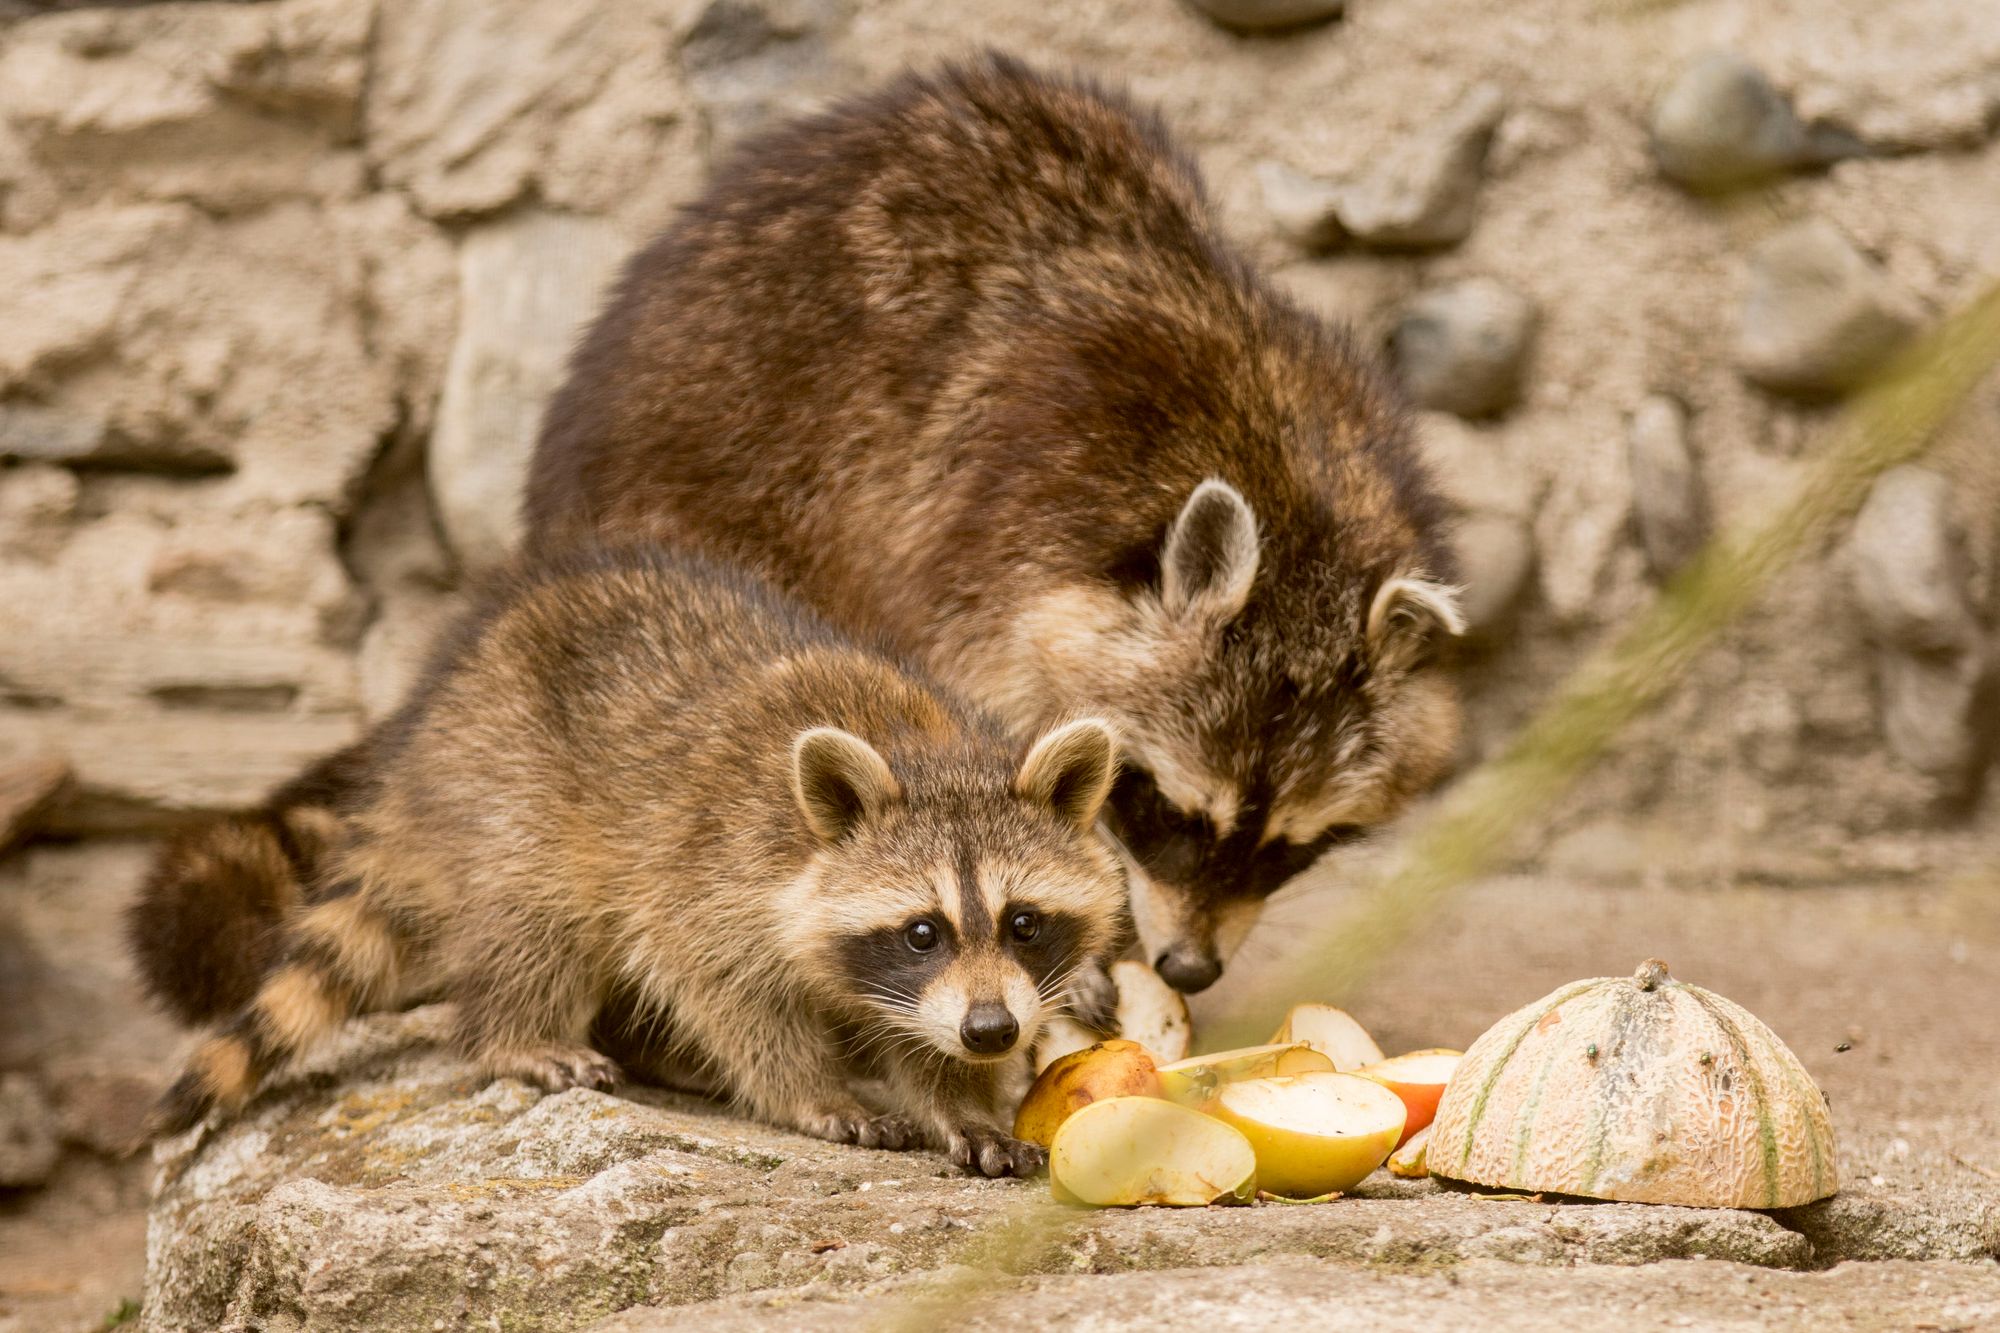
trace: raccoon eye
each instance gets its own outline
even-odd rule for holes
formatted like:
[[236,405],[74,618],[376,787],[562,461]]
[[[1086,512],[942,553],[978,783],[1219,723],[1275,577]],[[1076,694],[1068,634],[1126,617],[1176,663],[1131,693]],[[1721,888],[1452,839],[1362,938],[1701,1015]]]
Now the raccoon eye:
[[918,953],[926,953],[936,948],[939,942],[939,934],[936,926],[930,920],[918,920],[907,927],[904,933],[905,940],[909,948]]
[[1009,924],[1013,937],[1020,942],[1029,942],[1036,938],[1039,932],[1041,923],[1038,912],[1023,910],[1012,915]]

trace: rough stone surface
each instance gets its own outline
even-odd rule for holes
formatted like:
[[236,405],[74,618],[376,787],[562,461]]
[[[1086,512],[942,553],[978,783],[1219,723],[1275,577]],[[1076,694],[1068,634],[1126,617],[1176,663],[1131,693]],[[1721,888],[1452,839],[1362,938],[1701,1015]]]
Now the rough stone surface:
[[462,323],[447,368],[429,455],[429,480],[447,540],[462,563],[473,571],[491,569],[509,557],[519,536],[522,487],[545,405],[561,381],[580,330],[594,312],[626,249],[614,227],[600,221],[527,211],[473,232],[461,244],[459,259]]
[[1946,476],[1924,467],[1909,465],[1890,470],[1878,480],[1855,523],[1850,554],[1856,596],[1876,645],[1883,732],[1892,752],[1920,771],[1961,783],[1971,776],[1975,759],[1988,739],[1980,726],[1990,655],[1986,635],[1969,597],[1970,562],[1952,515],[1952,483]]
[[670,0],[593,0],[565,5],[523,0],[413,0],[380,8],[373,78],[363,111],[367,157],[388,183],[407,191],[427,217],[486,215],[531,197],[550,207],[620,217],[639,228],[655,225],[696,180],[695,125],[674,47],[690,6]]
[[1266,162],[1257,167],[1257,179],[1267,213],[1280,235],[1303,249],[1316,252],[1331,249],[1344,240],[1347,234],[1339,213],[1341,191],[1337,186],[1315,179],[1282,164]]
[[1859,150],[1859,143],[1829,129],[1809,130],[1759,69],[1733,52],[1709,52],[1693,60],[1674,79],[1654,107],[1651,126],[1653,152],[1663,174],[1697,191],[1720,191],[1754,183],[1795,168],[1818,165]]
[[48,1177],[61,1151],[56,1127],[56,1117],[37,1081],[25,1073],[0,1074],[0,1189],[38,1186]]
[[1238,1264],[1287,1256],[1336,1256],[1375,1264],[1433,1266],[1486,1257],[1530,1264],[1630,1264],[1697,1255],[1768,1267],[1803,1267],[1813,1254],[1803,1237],[1755,1213],[1628,1206],[1554,1206],[1385,1183],[1383,1197],[1356,1197],[1322,1207],[1067,1213],[1043,1202],[1044,1185],[966,1179],[933,1154],[891,1154],[836,1147],[729,1119],[689,1099],[645,1093],[640,1101],[580,1091],[544,1098],[507,1081],[482,1087],[463,1066],[419,1044],[443,1030],[434,1012],[369,1023],[312,1075],[267,1094],[240,1122],[166,1147],[149,1243],[148,1319],[155,1328],[230,1327],[281,1310],[306,1323],[426,1322],[452,1314],[524,1327],[567,1325],[638,1303],[681,1304],[755,1288],[846,1289],[951,1262],[962,1240],[1020,1203],[1034,1203],[1053,1217],[1051,1246],[1031,1261],[1039,1270],[1096,1272]]
[[1104,1276],[1053,1276],[1021,1280],[967,1302],[953,1287],[891,1280],[858,1299],[759,1291],[683,1309],[637,1309],[593,1325],[593,1333],[666,1333],[692,1326],[728,1333],[772,1326],[811,1331],[882,1327],[891,1320],[948,1322],[953,1329],[999,1330],[1052,1326],[1111,1330],[1183,1327],[1259,1329],[1310,1326],[1379,1329],[1475,1328],[1503,1333],[1543,1333],[1554,1324],[1577,1333],[1627,1333],[1640,1328],[1691,1328],[1819,1333],[1829,1327],[1900,1329],[1975,1329],[2000,1318],[2000,1281],[1987,1273],[1946,1265],[1844,1265],[1828,1273],[1769,1272],[1716,1262],[1672,1261],[1641,1268],[1578,1269],[1564,1275],[1556,1298],[1544,1272],[1495,1260],[1475,1260],[1430,1273],[1305,1258],[1247,1267]]
[[1751,255],[1749,285],[1738,327],[1737,360],[1744,373],[1756,383],[1780,392],[1808,396],[1832,395],[1856,385],[1911,340],[1917,322],[1908,302],[1881,269],[1863,256],[1837,227],[1821,218],[1789,226],[1758,245]]
[[1471,89],[1446,115],[1391,153],[1381,165],[1350,184],[1341,192],[1338,213],[1345,230],[1362,243],[1383,248],[1420,248],[1455,244],[1470,234],[1474,223],[1484,161],[1495,130],[1507,108],[1506,96],[1498,86],[1484,83]]
[[1641,402],[1632,415],[1627,440],[1634,509],[1641,543],[1651,570],[1658,579],[1676,573],[1700,548],[1709,535],[1709,505],[1699,470],[1688,442],[1688,417],[1685,405],[1666,395],[1651,395]]
[[1345,9],[1345,0],[1188,0],[1194,7],[1224,26],[1245,31],[1281,30],[1327,21],[1340,16]]
[[1394,328],[1392,347],[1398,370],[1410,397],[1421,407],[1445,410],[1470,418],[1504,411],[1520,397],[1525,365],[1538,323],[1536,308],[1529,298],[1492,278],[1472,278],[1424,292],[1408,304]]
[[1853,1261],[1916,1260],[1951,1260],[1981,1263],[2000,1261],[2000,1198],[1948,1188],[1933,1188],[1920,1197],[1910,1193],[1853,1190],[1816,1203],[1774,1214],[1780,1224],[1806,1238],[1817,1254]]
[[690,91],[701,111],[711,161],[748,134],[784,116],[803,113],[843,83],[844,65],[833,53],[830,42],[847,19],[847,0],[708,0],[685,35],[681,51]]
[[1463,588],[1460,603],[1471,637],[1491,640],[1508,626],[1531,582],[1535,558],[1532,533],[1520,519],[1503,514],[1476,514],[1459,522],[1454,540]]

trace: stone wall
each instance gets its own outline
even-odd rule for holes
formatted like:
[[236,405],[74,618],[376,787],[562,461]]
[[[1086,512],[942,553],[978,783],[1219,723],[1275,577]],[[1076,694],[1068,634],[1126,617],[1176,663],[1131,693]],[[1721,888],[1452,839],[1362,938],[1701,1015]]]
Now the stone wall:
[[[570,338],[620,257],[695,190],[717,148],[765,118],[939,55],[990,43],[1120,80],[1163,105],[1207,166],[1227,222],[1289,286],[1393,351],[1459,507],[1477,628],[1475,752],[1493,743],[1600,632],[1640,606],[1716,524],[1756,513],[1786,493],[1850,383],[2000,270],[1989,207],[2000,187],[2000,31],[1976,0],[1594,7],[1375,0],[1334,21],[1246,35],[1177,0],[1068,5],[810,0],[284,2],[263,4],[15,5],[0,40],[0,757],[58,752],[77,779],[50,819],[56,832],[136,831],[245,802],[388,707],[465,570],[493,563],[511,540],[520,466]],[[1973,687],[1990,653],[1997,419],[1991,395],[1952,429],[1934,473],[1903,477],[1882,500],[1859,599],[1837,549],[1800,570],[1601,784],[1579,814],[1661,810],[1730,823],[1737,838],[1845,835],[1929,826],[1974,789]],[[1337,8],[1206,3],[1228,19]]]

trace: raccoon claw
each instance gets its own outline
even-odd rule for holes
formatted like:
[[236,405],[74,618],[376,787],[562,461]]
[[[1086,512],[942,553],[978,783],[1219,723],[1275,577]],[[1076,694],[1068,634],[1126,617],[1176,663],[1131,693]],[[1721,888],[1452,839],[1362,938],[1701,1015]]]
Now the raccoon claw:
[[894,1151],[904,1151],[922,1146],[925,1136],[918,1124],[907,1116],[888,1114],[862,1121],[855,1127],[856,1135],[854,1140],[859,1146]]
[[577,1088],[586,1088],[609,1092],[621,1078],[621,1071],[616,1062],[596,1051],[586,1048],[548,1048],[518,1056],[499,1065],[498,1072],[534,1084],[550,1094]]
[[975,1130],[962,1133],[952,1143],[949,1155],[954,1164],[966,1170],[990,1177],[1014,1176],[1027,1177],[1040,1170],[1047,1160],[1045,1150],[1039,1146],[992,1131]]
[[1099,1033],[1117,1033],[1117,1011],[1119,996],[1116,985],[1100,961],[1094,960],[1080,967],[1070,984],[1069,1012],[1078,1023]]

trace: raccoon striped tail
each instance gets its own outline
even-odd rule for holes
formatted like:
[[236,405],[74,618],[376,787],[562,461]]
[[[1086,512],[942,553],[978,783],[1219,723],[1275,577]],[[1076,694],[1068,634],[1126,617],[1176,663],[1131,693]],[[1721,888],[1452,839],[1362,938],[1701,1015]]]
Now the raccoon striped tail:
[[128,944],[148,991],[183,1023],[192,1026],[218,1021],[246,1007],[278,956],[286,916],[313,897],[318,870],[339,828],[338,809],[357,794],[366,779],[366,741],[323,760],[274,793],[261,809],[204,823],[172,837],[159,854],[138,896],[124,914]]
[[403,945],[390,922],[368,906],[364,894],[351,891],[311,907],[297,916],[284,935],[284,956],[240,1012],[196,1049],[187,1067],[155,1108],[150,1127],[156,1137],[179,1133],[202,1121],[212,1110],[234,1111],[247,1102],[269,1074],[310,1050],[354,1015],[394,1003],[402,974]]

